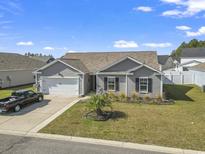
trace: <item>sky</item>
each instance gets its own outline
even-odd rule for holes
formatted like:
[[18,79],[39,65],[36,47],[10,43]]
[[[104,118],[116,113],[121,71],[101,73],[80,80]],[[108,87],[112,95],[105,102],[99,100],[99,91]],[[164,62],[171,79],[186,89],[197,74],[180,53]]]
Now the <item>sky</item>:
[[160,54],[170,54],[175,49],[184,41],[189,41],[194,38],[202,40],[205,40],[205,0],[0,0],[0,52],[14,52],[22,54],[26,52],[51,54],[55,57],[60,57],[69,52],[81,52],[90,51],[94,52],[105,51],[156,51]]

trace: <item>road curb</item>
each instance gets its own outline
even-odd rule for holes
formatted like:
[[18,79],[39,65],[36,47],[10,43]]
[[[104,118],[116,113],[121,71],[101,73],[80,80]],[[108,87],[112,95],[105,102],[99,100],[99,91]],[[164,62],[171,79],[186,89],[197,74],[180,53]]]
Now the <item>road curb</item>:
[[157,152],[171,154],[205,154],[205,152],[203,151],[198,151],[185,149],[166,147],[154,145],[139,144],[135,143],[125,142],[116,141],[108,140],[97,139],[80,137],[68,136],[51,134],[37,133],[30,132],[26,133],[27,132],[12,131],[0,130],[0,134],[11,135],[13,135],[25,137],[32,137],[37,138],[54,140],[65,141],[81,143],[92,144],[97,145],[110,146],[118,148],[122,148],[139,150],[146,151]]
[[59,135],[50,134],[38,133],[29,133],[25,136],[32,137],[33,137],[45,139],[59,140],[64,141],[68,141],[82,143],[93,144],[98,145],[111,146],[115,147],[131,149],[140,150],[144,150],[148,151],[165,153],[176,154],[205,154],[205,152],[201,151],[197,151],[184,149],[175,148],[167,147],[152,145],[139,144],[127,142],[114,141],[108,140],[97,139],[89,138],[78,137]]

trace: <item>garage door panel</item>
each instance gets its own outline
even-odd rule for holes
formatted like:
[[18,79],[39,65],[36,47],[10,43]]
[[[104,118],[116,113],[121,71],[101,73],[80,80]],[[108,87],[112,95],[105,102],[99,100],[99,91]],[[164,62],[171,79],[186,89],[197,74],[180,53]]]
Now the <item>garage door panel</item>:
[[43,81],[43,85],[42,83],[43,89],[44,90],[46,94],[47,93],[51,95],[56,95],[71,96],[75,96],[79,95],[79,87],[78,78],[63,78],[65,79],[59,78],[44,78]]

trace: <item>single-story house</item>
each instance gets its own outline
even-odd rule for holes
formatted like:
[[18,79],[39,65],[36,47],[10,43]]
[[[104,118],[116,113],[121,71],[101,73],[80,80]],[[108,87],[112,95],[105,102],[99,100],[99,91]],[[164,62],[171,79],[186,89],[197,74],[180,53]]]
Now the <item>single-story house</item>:
[[205,63],[201,63],[199,64],[189,68],[189,70],[193,75],[193,83],[201,87],[205,85]]
[[41,67],[44,65],[45,65],[45,63],[41,61],[29,58],[29,57],[14,53],[0,53],[0,90],[1,88],[5,88],[23,85],[35,83],[35,77],[32,72]]
[[36,76],[36,81],[38,86],[38,90],[46,94],[58,95],[73,96],[81,96],[86,94],[90,91],[96,91],[96,93],[102,92],[106,92],[123,93],[128,96],[130,96],[135,92],[139,93],[139,95],[145,96],[155,97],[162,96],[163,91],[162,80],[162,74],[160,70],[160,66],[157,59],[157,52],[143,52],[97,52],[75,53],[69,53],[59,59],[57,59],[34,72]]

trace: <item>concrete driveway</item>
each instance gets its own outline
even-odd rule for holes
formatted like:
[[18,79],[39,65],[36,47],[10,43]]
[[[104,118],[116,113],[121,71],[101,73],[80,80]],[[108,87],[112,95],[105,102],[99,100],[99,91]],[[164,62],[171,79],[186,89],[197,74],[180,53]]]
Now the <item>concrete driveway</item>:
[[0,114],[0,130],[11,131],[28,132],[44,121],[46,120],[54,114],[65,107],[67,105],[77,99],[76,97],[71,97],[67,98],[55,96],[45,96],[45,100],[42,102],[29,105],[24,108],[19,112],[15,113],[8,113]]

